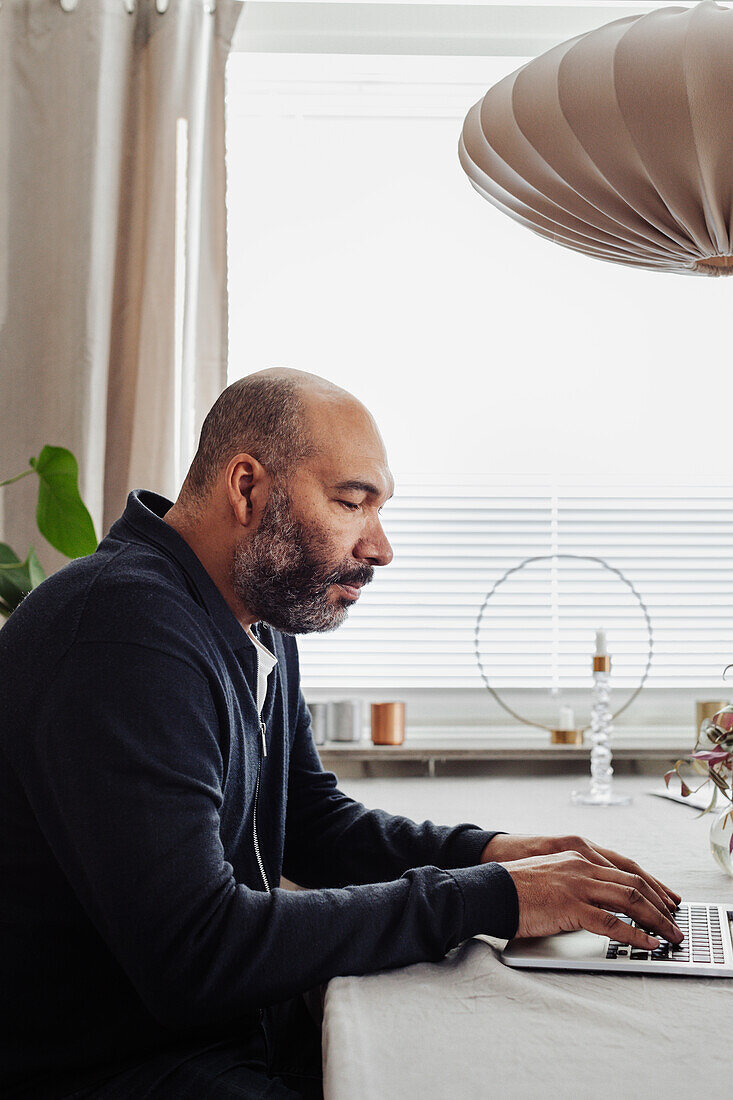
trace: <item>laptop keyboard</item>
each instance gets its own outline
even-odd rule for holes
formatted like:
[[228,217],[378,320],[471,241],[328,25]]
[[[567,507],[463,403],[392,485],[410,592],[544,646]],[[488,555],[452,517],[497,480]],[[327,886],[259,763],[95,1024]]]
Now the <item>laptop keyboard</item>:
[[[681,904],[674,916],[685,937],[684,941],[678,945],[662,940],[656,950],[641,949],[613,940],[609,944],[606,959],[624,958],[649,961],[660,960],[678,963],[698,963],[724,965],[723,931],[720,923],[719,910],[714,906]],[[634,927],[641,927],[625,914],[616,914],[620,920]]]

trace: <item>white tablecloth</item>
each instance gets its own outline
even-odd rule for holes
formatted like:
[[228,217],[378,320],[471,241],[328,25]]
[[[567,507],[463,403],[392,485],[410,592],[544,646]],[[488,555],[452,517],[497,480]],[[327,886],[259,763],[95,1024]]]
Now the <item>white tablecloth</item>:
[[[733,1096],[733,980],[523,971],[506,968],[486,942],[472,939],[440,962],[366,976],[334,979],[327,988],[324,1021],[324,1071],[326,1100],[521,1098],[651,1097],[717,1100]],[[603,809],[573,806],[567,796],[576,782],[564,776],[526,778],[444,779],[433,782],[448,785],[459,804],[462,782],[474,804],[480,788],[487,808],[480,822],[514,832],[579,833],[631,856],[689,899],[733,903],[733,882],[715,865],[706,843],[710,817],[698,819],[692,809],[644,793],[659,783],[648,777],[623,777],[616,782],[635,795],[631,806]],[[413,780],[420,785],[419,803],[432,798],[430,781]],[[356,793],[372,806],[380,803],[369,795],[370,781],[365,781]],[[389,781],[372,782],[375,795],[389,790]],[[478,820],[476,812],[462,819]]]

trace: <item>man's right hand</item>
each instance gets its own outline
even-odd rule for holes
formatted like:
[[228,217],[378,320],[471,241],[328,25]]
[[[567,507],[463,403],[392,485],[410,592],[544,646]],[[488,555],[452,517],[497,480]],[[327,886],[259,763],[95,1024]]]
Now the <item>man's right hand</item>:
[[[595,864],[574,850],[555,854],[530,857],[501,863],[514,880],[519,903],[518,937],[532,937],[584,929],[642,949],[654,949],[659,942],[644,932],[644,928],[673,943],[680,943],[685,938],[673,919],[673,913],[659,894],[642,876],[629,873],[615,867]],[[624,913],[643,927],[636,929],[617,917],[614,913]]]

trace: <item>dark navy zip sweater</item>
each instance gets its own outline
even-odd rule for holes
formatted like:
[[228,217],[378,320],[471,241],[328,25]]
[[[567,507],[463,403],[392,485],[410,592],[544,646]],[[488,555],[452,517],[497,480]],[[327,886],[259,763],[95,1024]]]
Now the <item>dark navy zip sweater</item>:
[[[3,1089],[25,1095],[60,1095],[63,1081],[78,1086],[161,1046],[251,1025],[260,1009],[332,978],[438,958],[479,931],[511,938],[518,923],[517,897],[511,876],[498,864],[475,865],[492,834],[468,824],[447,829],[370,810],[339,792],[334,776],[321,768],[300,686],[296,640],[258,623],[259,637],[277,657],[263,710],[268,755],[260,762],[260,729],[256,701],[256,650],[189,545],[162,518],[171,502],[144,490],[130,494],[125,512],[92,556],[71,563],[29,595],[0,632],[0,1035]],[[261,768],[257,831],[267,879],[277,885],[282,873],[308,890],[266,892],[252,843],[255,785]]]

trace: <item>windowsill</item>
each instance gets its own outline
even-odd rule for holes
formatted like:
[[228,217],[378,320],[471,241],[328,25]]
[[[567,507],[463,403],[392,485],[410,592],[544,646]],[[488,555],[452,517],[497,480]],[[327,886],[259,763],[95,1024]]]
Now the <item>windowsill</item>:
[[[588,734],[583,745],[559,745],[551,743],[549,732],[528,729],[520,731],[500,731],[451,732],[442,736],[438,731],[409,731],[404,743],[398,746],[374,745],[367,739],[357,742],[329,742],[317,748],[324,766],[342,772],[344,764],[351,772],[351,765],[357,765],[362,773],[381,773],[382,767],[392,765],[426,764],[429,775],[435,774],[435,765],[446,763],[463,764],[517,761],[531,763],[588,761],[591,746]],[[688,727],[641,730],[632,727],[615,731],[612,742],[613,760],[630,762],[643,761],[673,761],[690,752],[695,739]]]

